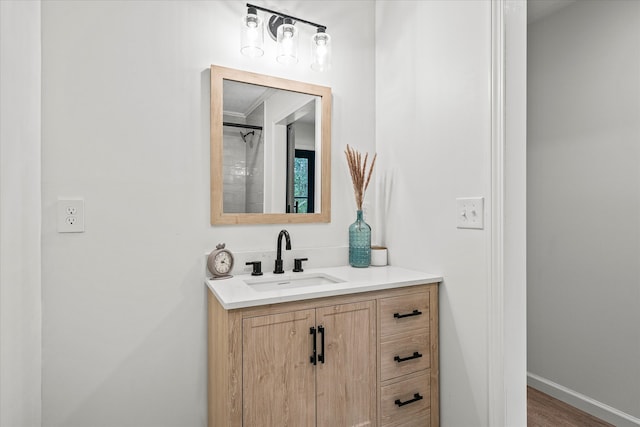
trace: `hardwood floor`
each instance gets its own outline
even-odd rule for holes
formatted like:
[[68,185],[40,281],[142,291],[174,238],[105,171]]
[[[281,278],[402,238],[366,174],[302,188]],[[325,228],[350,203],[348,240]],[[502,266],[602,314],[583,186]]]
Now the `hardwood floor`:
[[611,424],[605,422],[535,389],[527,386],[528,417],[528,427],[616,427]]

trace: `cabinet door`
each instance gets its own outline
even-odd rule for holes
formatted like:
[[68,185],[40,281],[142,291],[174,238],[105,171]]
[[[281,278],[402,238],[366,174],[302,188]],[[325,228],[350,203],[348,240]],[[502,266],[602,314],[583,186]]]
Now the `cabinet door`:
[[243,320],[243,427],[315,427],[315,368],[310,362],[313,344],[310,328],[315,326],[315,310],[305,310],[294,312],[250,318]]
[[[376,322],[374,301],[364,302],[319,308],[316,311],[318,327],[324,327],[324,363],[318,361],[317,370],[317,427],[331,427],[374,426],[376,417]],[[321,354],[322,348],[321,343],[322,335],[318,335],[318,349]]]

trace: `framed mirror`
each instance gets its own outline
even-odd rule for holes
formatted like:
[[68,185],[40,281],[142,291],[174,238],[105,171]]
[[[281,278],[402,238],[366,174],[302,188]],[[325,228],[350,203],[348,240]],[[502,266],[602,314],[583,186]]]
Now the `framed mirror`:
[[212,65],[211,70],[211,224],[264,224],[330,222],[331,134],[331,88],[238,70]]

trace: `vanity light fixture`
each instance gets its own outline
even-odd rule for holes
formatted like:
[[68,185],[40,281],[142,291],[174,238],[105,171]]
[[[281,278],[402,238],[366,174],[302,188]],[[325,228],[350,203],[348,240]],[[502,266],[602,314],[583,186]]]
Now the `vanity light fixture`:
[[289,15],[276,11],[247,3],[247,15],[242,18],[242,29],[241,52],[244,56],[257,57],[264,55],[263,21],[258,15],[258,10],[272,14],[266,25],[268,33],[277,44],[277,53],[276,60],[280,63],[288,65],[298,63],[298,29],[295,25],[300,22],[317,28],[317,32],[311,37],[311,68],[316,71],[325,71],[329,69],[331,58],[331,37],[326,31],[326,26],[318,24]]

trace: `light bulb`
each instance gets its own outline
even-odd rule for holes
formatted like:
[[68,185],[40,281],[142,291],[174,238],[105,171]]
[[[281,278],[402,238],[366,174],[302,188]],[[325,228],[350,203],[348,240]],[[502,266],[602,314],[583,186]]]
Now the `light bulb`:
[[283,23],[277,28],[277,61],[284,64],[294,64],[298,62],[297,52],[298,48],[298,33],[297,28],[293,25],[293,21],[289,18],[284,18]]
[[241,40],[241,53],[246,56],[253,57],[258,57],[264,54],[263,44],[264,40],[263,25],[262,21],[257,14],[257,10],[249,6],[247,15],[243,17],[241,25],[241,31],[242,35]]
[[311,68],[315,71],[325,71],[330,68],[331,52],[331,36],[325,32],[325,28],[319,27],[317,33],[312,36],[311,44],[312,56],[312,61]]

